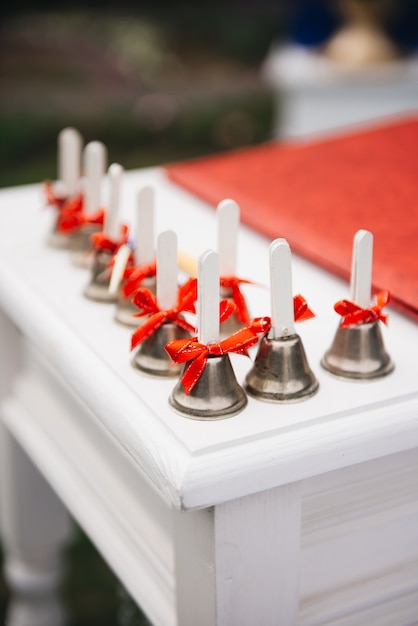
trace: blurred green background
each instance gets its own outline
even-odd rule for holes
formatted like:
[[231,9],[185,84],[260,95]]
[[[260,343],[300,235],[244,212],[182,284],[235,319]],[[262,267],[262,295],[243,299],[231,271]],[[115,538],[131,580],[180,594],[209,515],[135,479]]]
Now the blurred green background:
[[0,186],[7,186],[53,178],[56,173],[56,137],[61,128],[70,125],[80,130],[86,142],[97,138],[108,146],[110,162],[118,161],[128,169],[196,156],[263,141],[270,136],[273,110],[272,95],[259,79],[259,66],[271,43],[279,35],[281,20],[277,2],[230,2],[216,4],[164,2],[119,5],[115,11],[112,4],[90,2],[88,8],[74,4],[68,9],[24,10],[3,15],[1,30],[1,153]]
[[[280,2],[255,2],[187,3],[161,2],[112,5],[105,2],[71,3],[38,3],[35,11],[29,2],[17,2],[1,15],[0,186],[19,185],[56,177],[56,144],[58,132],[67,125],[76,126],[86,141],[102,140],[108,148],[110,162],[119,162],[127,169],[163,163],[256,143],[270,138],[273,121],[273,96],[260,79],[259,67],[271,43],[281,34],[282,25]],[[68,626],[134,626],[148,623],[85,536],[77,528],[74,541],[66,553],[67,573],[62,594],[68,617]],[[0,575],[0,624],[4,624],[9,596],[5,581]]]

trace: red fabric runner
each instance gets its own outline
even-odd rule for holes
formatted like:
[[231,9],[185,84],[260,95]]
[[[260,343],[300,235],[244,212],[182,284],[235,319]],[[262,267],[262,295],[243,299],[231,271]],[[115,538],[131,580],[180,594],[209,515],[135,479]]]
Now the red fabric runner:
[[418,319],[418,255],[416,251],[418,234],[418,116],[409,116],[318,141],[286,143],[274,142],[186,162],[168,165],[166,171],[171,179],[215,206],[224,198],[233,198],[240,205],[242,221],[272,239],[283,237],[287,239],[293,251],[347,279],[350,275],[353,237],[358,229],[368,229],[374,234],[373,286],[375,291],[390,289],[392,304]]

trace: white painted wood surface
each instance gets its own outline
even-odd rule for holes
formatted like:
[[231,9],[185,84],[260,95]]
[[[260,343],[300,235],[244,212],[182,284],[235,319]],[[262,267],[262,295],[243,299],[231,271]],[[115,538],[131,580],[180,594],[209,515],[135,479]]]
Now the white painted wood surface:
[[94,214],[98,209],[103,208],[101,197],[102,197],[102,188],[105,172],[107,168],[107,152],[103,143],[98,141],[92,141],[86,145],[83,153],[84,167],[84,210],[87,215]]
[[240,221],[240,210],[238,205],[234,200],[226,199],[220,202],[217,207],[218,245],[218,251],[220,258],[220,272],[221,276],[230,276],[236,274],[236,269],[238,240]]
[[219,342],[219,295],[220,289],[219,285],[220,273],[219,254],[213,251],[208,250],[199,257],[198,266],[198,291],[197,314],[197,322],[198,338],[199,342],[206,344]]
[[[274,626],[278,624],[297,626],[299,619],[299,564],[301,501],[301,483],[294,483],[226,503],[215,508],[215,536],[217,611],[217,624],[222,625],[258,624],[262,626]],[[263,572],[262,577],[257,574]]]
[[121,189],[124,170],[120,164],[116,163],[112,163],[108,169],[109,187],[109,201],[105,216],[103,230],[110,239],[117,240],[120,236],[120,226],[121,222],[120,218],[121,204]]
[[[396,365],[392,375],[371,383],[350,383],[333,377],[319,367],[319,362],[333,337],[338,318],[332,307],[338,299],[349,296],[349,285],[293,255],[292,263],[294,291],[304,294],[316,314],[316,319],[298,326],[311,365],[320,383],[320,392],[307,402],[276,407],[250,398],[247,407],[240,415],[213,425],[185,419],[171,412],[167,400],[174,381],[144,378],[131,368],[129,351],[130,331],[114,323],[112,307],[101,307],[80,297],[85,283],[85,274],[71,266],[65,253],[44,246],[45,233],[49,232],[51,215],[38,209],[39,186],[28,186],[0,192],[0,203],[17,209],[4,212],[5,226],[0,235],[0,302],[4,310],[36,345],[43,351],[70,385],[100,418],[101,422],[138,462],[162,495],[176,506],[189,508],[204,507],[314,475],[414,447],[418,445],[418,386],[414,366],[418,328],[414,322],[389,308],[389,327],[382,326],[385,344]],[[160,170],[125,173],[121,201],[123,221],[132,220],[136,189],[148,183],[159,189],[156,231],[169,228],[177,232],[179,249],[192,249],[198,257],[206,248],[202,233],[214,231],[215,211],[186,192],[171,185]],[[268,283],[268,240],[242,227],[243,250],[238,261],[238,274],[263,284]],[[264,315],[270,311],[268,290],[251,287],[253,315]],[[238,380],[243,380],[249,366],[247,359],[231,356]],[[138,412],[148,416],[138,423]]]
[[[396,365],[395,370],[389,377],[369,383],[349,383],[331,376],[319,367],[319,361],[332,339],[339,319],[333,309],[334,302],[349,295],[347,284],[295,256],[292,261],[294,291],[303,293],[316,313],[316,318],[298,327],[311,365],[320,383],[321,391],[307,402],[278,407],[249,398],[247,409],[233,419],[219,421],[216,425],[184,419],[171,411],[167,400],[174,382],[141,377],[131,368],[129,350],[130,330],[113,323],[112,307],[101,307],[80,297],[85,283],[85,274],[71,266],[65,253],[47,248],[43,241],[50,225],[50,214],[38,210],[38,185],[1,191],[1,206],[16,206],[16,210],[3,212],[4,227],[0,236],[0,300],[5,311],[54,365],[70,385],[100,418],[101,422],[141,465],[152,481],[175,506],[190,508],[207,506],[345,466],[415,447],[418,443],[418,388],[414,366],[418,325],[389,308],[389,327],[381,326],[386,346]],[[212,232],[216,217],[213,209],[167,182],[162,172],[152,169],[126,174],[122,195],[123,219],[128,222],[132,218],[136,189],[148,183],[159,189],[157,231],[170,228],[178,234],[179,248],[194,248],[198,257],[205,249],[204,232]],[[243,251],[238,261],[240,274],[263,284],[268,283],[268,240],[242,227]],[[269,290],[251,287],[254,316],[269,313]],[[238,380],[243,380],[250,364],[246,359],[232,356]],[[149,417],[139,424],[136,416],[139,410]]]
[[353,244],[351,279],[350,287],[351,291],[351,298],[353,302],[364,308],[370,307],[371,301],[372,277],[373,257],[373,234],[365,230],[358,230],[354,237]]
[[129,258],[132,253],[131,247],[127,245],[122,245],[119,249],[114,258],[114,264],[112,270],[109,286],[109,292],[112,294],[116,294],[123,277]]
[[208,510],[177,514],[175,520],[175,537],[177,572],[179,583],[178,623],[184,626],[192,626],[197,623],[203,626],[237,626],[255,624],[262,626],[274,626],[278,624],[297,626],[299,613],[299,564],[301,501],[301,485],[296,483],[232,501]]
[[[62,573],[61,550],[68,542],[72,528],[66,508],[25,452],[0,419],[0,533],[6,558],[4,568],[9,584],[21,594],[39,594],[52,592],[60,583]],[[2,355],[0,359],[0,402],[13,393],[17,376],[23,365],[24,358],[20,333],[13,323],[8,319],[0,308],[0,344],[2,348]]]
[[28,458],[26,454],[4,426],[0,422],[0,461],[1,533],[4,551],[6,555],[4,570],[7,579],[12,588],[23,594],[38,594],[47,593],[58,587],[63,573],[61,554],[62,549],[68,542],[71,530],[70,520],[67,511],[51,487]]
[[201,626],[212,626],[216,625],[215,552],[214,521],[214,508],[195,511],[175,511],[173,518],[175,559],[178,600],[176,613],[177,623],[183,626],[192,626],[198,622]]
[[288,243],[283,239],[277,239],[271,243],[269,251],[270,267],[270,286],[271,308],[271,317],[272,325],[271,334],[272,338],[277,339],[295,334],[293,296],[291,258],[291,252]]
[[15,380],[14,395],[1,403],[1,418],[6,427],[21,444],[39,470],[62,499],[70,512],[90,537],[132,596],[149,616],[153,624],[165,626],[175,625],[175,610],[173,560],[171,541],[171,511],[142,474],[138,472],[138,466],[99,423],[94,415],[69,387],[67,383],[36,348],[23,341],[18,348],[26,365]]
[[[189,626],[196,614],[206,616],[208,626],[230,624],[253,626],[257,606],[265,626],[285,620],[305,626],[333,623],[342,626],[365,625],[409,626],[416,616],[418,557],[418,503],[416,477],[418,473],[418,393],[414,347],[418,339],[417,324],[390,310],[390,328],[382,328],[387,349],[397,365],[392,375],[372,383],[349,383],[333,378],[317,366],[332,338],[338,318],[333,309],[334,301],[348,296],[348,285],[294,256],[293,265],[294,290],[304,295],[318,316],[300,329],[308,356],[322,387],[318,395],[304,403],[279,407],[249,399],[248,407],[237,417],[209,424],[181,418],[169,409],[167,399],[174,383],[143,377],[129,365],[130,330],[113,323],[113,307],[101,307],[80,297],[86,278],[64,253],[43,245],[54,216],[40,210],[38,185],[0,191],[0,199],[6,224],[0,234],[0,299],[2,340],[0,417],[4,425],[92,539],[153,624],[160,626]],[[123,221],[133,221],[136,190],[148,184],[158,189],[157,230],[173,229],[178,233],[179,247],[200,256],[207,248],[204,233],[214,232],[216,211],[167,182],[163,173],[154,169],[126,174],[122,191]],[[261,283],[268,282],[268,241],[242,226],[242,252],[237,261],[238,274]],[[269,291],[259,290],[251,303],[255,315],[269,314]],[[239,380],[243,379],[249,365],[246,359],[231,357]],[[11,517],[0,525],[2,536],[9,536]]]
[[154,189],[148,185],[138,191],[137,196],[137,202],[134,219],[135,247],[135,262],[137,266],[147,265],[153,261],[155,257],[154,236],[154,214],[155,196]]
[[69,127],[63,129],[58,136],[58,180],[62,185],[66,194],[71,195],[76,192],[79,184],[81,173],[81,164],[82,138],[79,132],[73,128]]
[[156,292],[158,305],[162,309],[171,309],[176,305],[178,288],[177,279],[178,272],[177,261],[177,236],[175,232],[171,230],[167,230],[160,233],[157,240]]

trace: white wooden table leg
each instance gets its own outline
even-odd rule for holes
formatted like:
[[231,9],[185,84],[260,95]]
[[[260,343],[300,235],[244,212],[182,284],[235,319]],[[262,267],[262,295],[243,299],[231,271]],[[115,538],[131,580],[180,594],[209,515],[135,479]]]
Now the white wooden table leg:
[[176,570],[179,626],[191,626],[198,623],[202,626],[294,626],[298,624],[299,604],[300,524],[301,516],[301,487],[299,483],[295,483],[231,501],[208,510],[176,514]]
[[216,622],[215,567],[214,532],[214,508],[209,508],[201,511],[185,512],[174,511],[175,553],[175,570],[177,605],[177,626],[215,626]]
[[[68,539],[71,528],[70,518],[62,503],[22,449],[2,423],[0,413],[0,533],[5,559],[4,570],[11,589],[18,594],[44,594],[55,588],[59,582],[61,570],[60,557],[61,550]],[[21,336],[18,330],[0,309],[0,344],[2,348],[0,363],[0,400],[12,392],[14,379],[21,366]]]
[[69,516],[62,503],[19,445],[1,424],[0,429],[0,459],[1,535],[5,559],[4,571],[12,590],[18,593],[42,594],[56,587],[61,580],[61,551],[68,539],[71,527]]
[[14,594],[7,608],[7,614],[5,626],[64,626],[68,623],[64,611],[61,600],[55,591],[35,596]]

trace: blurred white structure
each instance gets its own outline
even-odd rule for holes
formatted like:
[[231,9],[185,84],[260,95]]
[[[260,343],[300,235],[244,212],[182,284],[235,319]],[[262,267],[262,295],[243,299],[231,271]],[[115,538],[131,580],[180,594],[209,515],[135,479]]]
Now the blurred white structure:
[[384,63],[359,67],[341,64],[328,58],[318,51],[295,45],[273,47],[263,64],[262,73],[265,80],[277,93],[275,136],[280,137],[301,137],[372,120],[379,118],[418,110],[418,56],[413,56]]

